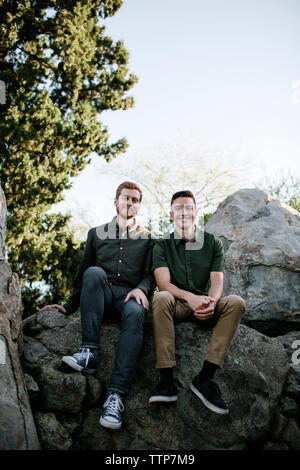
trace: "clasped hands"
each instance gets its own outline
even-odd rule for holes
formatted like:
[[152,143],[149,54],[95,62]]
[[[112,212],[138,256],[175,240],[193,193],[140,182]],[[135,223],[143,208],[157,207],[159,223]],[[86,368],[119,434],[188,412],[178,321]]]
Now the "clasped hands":
[[209,296],[201,296],[190,293],[186,300],[190,308],[194,311],[194,315],[197,319],[201,320],[205,320],[210,318],[213,316],[217,301]]

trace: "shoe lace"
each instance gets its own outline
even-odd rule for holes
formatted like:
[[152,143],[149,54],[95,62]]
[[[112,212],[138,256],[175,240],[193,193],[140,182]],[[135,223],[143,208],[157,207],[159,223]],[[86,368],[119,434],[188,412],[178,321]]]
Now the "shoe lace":
[[118,394],[110,394],[104,404],[104,406],[107,410],[108,414],[115,416],[117,416],[119,411],[124,411],[124,406],[121,399]]
[[93,358],[94,355],[93,354],[90,350],[89,348],[83,348],[82,347],[81,352],[74,354],[75,357],[80,360],[83,359],[85,359],[85,367],[87,366],[90,358]]

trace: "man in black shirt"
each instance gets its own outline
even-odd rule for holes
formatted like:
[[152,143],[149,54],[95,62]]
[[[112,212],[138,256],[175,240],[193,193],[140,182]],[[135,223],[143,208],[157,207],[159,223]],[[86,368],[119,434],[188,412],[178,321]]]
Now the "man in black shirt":
[[108,388],[108,395],[103,408],[100,424],[111,429],[120,429],[122,422],[122,413],[124,409],[122,397],[128,390],[132,379],[137,359],[142,345],[144,316],[149,306],[148,298],[153,292],[155,285],[154,277],[151,271],[151,260],[154,241],[150,232],[144,228],[136,224],[135,218],[141,206],[142,192],[136,184],[126,181],[118,187],[114,201],[116,207],[117,215],[109,223],[89,229],[85,250],[74,281],[73,293],[64,306],[58,305],[49,305],[43,308],[55,307],[64,313],[68,315],[76,311],[80,304],[82,328],[82,347],[80,351],[71,356],[64,356],[61,360],[76,370],[94,374],[97,370],[99,358],[99,334],[104,312],[114,312],[122,323],[121,332],[116,354],[115,362]]

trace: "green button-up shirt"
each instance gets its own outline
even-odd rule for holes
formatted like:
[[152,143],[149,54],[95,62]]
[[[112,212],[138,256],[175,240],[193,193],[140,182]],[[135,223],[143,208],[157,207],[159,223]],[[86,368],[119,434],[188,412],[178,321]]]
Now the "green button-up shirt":
[[171,282],[179,288],[200,295],[207,295],[210,285],[210,272],[224,272],[224,266],[225,262],[223,246],[221,240],[209,232],[203,231],[197,227],[195,240],[191,242],[187,242],[181,238],[176,231],[170,234],[170,238],[157,240],[153,250],[153,259],[152,270],[162,267],[168,267],[170,271]]
[[151,295],[155,286],[155,282],[153,274],[151,270],[152,256],[152,251],[155,241],[151,232],[135,223],[131,224],[125,231],[121,232],[115,218],[110,222],[89,230],[85,248],[74,282],[73,292],[64,306],[68,314],[75,312],[80,304],[80,297],[82,285],[82,278],[85,270],[91,266],[97,266],[102,268],[106,272],[109,284],[115,297],[120,297],[136,287],[142,289],[147,296]]

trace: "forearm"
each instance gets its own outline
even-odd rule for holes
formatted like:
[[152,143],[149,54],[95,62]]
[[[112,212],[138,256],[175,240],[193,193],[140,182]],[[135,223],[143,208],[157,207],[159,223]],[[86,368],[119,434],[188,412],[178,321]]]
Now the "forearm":
[[141,289],[145,294],[147,297],[151,296],[154,290],[156,285],[155,280],[153,274],[148,274],[150,275],[145,276],[136,287],[137,288]]
[[157,282],[158,287],[160,291],[167,291],[171,293],[176,299],[187,301],[187,298],[190,293],[190,292],[179,288],[172,283],[170,282]]
[[223,292],[223,283],[218,283],[211,285],[211,286],[208,292],[208,296],[212,298],[218,302],[222,296]]
[[69,315],[73,313],[79,308],[80,304],[80,290],[79,292],[75,290],[72,295],[71,294],[64,305],[63,303],[63,306]]

